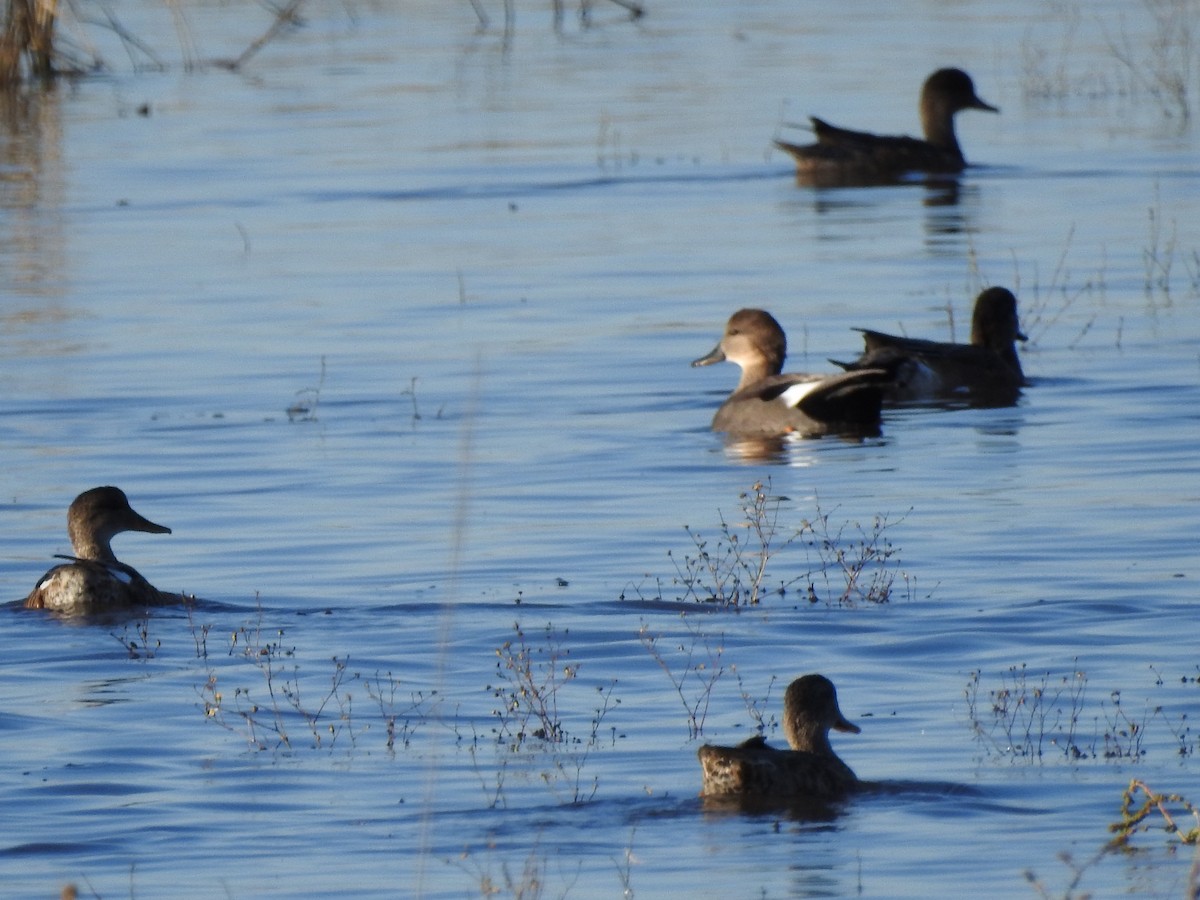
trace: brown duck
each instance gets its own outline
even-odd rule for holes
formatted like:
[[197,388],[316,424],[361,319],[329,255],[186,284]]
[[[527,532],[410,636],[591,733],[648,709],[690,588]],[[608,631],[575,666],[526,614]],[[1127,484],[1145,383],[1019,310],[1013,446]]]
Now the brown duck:
[[74,553],[67,563],[54,567],[43,576],[25,601],[26,608],[53,610],[71,614],[87,614],[140,606],[158,605],[178,601],[180,596],[160,592],[132,567],[117,560],[110,546],[112,537],[127,530],[169,535],[171,529],[152,522],[133,510],[124,492],[111,485],[86,490],[73,501],[68,512],[68,531]]
[[729,319],[719,344],[708,354],[692,362],[693,367],[709,365],[730,360],[742,369],[738,385],[713,416],[711,429],[739,436],[775,436],[793,433],[808,437],[830,434],[878,435],[883,393],[890,381],[890,373],[864,366],[850,372],[822,375],[781,373],[786,353],[786,334],[773,316],[761,309],[741,309]]
[[978,98],[970,75],[958,68],[944,68],[934,72],[924,83],[919,103],[924,139],[902,136],[884,136],[836,127],[816,117],[810,118],[817,140],[814,144],[800,145],[778,140],[774,144],[795,158],[798,175],[818,181],[853,183],[860,181],[866,183],[891,181],[908,172],[960,173],[967,165],[955,133],[954,116],[965,108],[999,113],[997,108]]
[[859,727],[849,722],[840,711],[833,682],[818,674],[809,674],[792,681],[785,694],[783,727],[791,750],[770,747],[760,735],[733,747],[706,745],[698,750],[703,776],[701,797],[721,797],[770,803],[823,802],[839,799],[858,788],[859,782],[853,771],[835,754],[829,742],[828,733],[830,728],[849,733],[860,733]]

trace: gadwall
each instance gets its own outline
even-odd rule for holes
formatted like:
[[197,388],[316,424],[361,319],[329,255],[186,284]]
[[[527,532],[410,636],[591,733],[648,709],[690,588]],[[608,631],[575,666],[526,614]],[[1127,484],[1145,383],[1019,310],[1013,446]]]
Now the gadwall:
[[701,796],[785,803],[836,800],[855,790],[859,784],[856,774],[833,752],[828,735],[830,729],[857,734],[861,729],[847,720],[839,709],[834,684],[822,675],[808,674],[793,681],[785,692],[783,727],[791,750],[770,747],[760,735],[733,747],[703,745],[698,752],[703,774]]
[[110,485],[86,490],[73,501],[68,512],[68,533],[75,553],[70,562],[55,567],[45,574],[25,601],[26,608],[53,610],[66,613],[85,614],[132,607],[156,605],[177,600],[178,596],[158,591],[132,567],[118,561],[110,546],[111,539],[120,532],[135,531],[169,535],[171,529],[148,520],[133,510],[124,492]]
[[887,371],[864,367],[836,375],[780,374],[786,354],[786,335],[777,321],[766,310],[741,309],[729,319],[720,342],[709,354],[692,362],[693,368],[728,360],[742,369],[737,386],[716,412],[711,429],[739,436],[775,436],[794,433],[809,437],[832,433],[865,435],[878,433],[883,393],[891,379]]
[[1020,329],[1015,295],[1005,287],[989,287],[980,293],[975,301],[969,345],[896,336],[860,328],[866,349],[857,361],[839,364],[848,371],[888,369],[895,378],[885,398],[890,401],[905,402],[963,398],[978,405],[1010,405],[1015,403],[1025,382],[1015,343],[1028,340]]
[[810,145],[799,145],[777,140],[774,144],[795,158],[799,175],[813,177],[819,180],[890,180],[909,172],[956,173],[965,169],[966,162],[957,140],[954,127],[954,115],[965,108],[999,113],[999,109],[978,98],[970,75],[956,67],[935,71],[925,82],[921,92],[920,109],[924,140],[903,136],[883,136],[839,128],[815,117],[810,118],[818,142]]

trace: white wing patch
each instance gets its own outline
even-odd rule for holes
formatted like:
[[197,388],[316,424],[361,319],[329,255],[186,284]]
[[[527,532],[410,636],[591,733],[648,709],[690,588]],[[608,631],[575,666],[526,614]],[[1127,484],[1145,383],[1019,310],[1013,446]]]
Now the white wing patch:
[[793,385],[788,388],[780,395],[778,399],[790,408],[795,408],[803,398],[809,394],[823,379],[820,377],[813,378]]
[[132,583],[132,577],[125,571],[116,567],[107,566],[106,568],[110,576],[124,584],[128,585]]

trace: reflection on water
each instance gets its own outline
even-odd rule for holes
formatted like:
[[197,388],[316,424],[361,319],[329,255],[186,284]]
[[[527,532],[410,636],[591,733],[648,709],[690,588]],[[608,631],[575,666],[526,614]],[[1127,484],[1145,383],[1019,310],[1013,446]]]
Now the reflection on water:
[[869,188],[845,188],[834,185],[813,186],[804,182],[797,188],[804,193],[788,203],[809,208],[822,216],[841,221],[849,210],[862,218],[873,209],[891,214],[897,202],[910,205],[919,196],[926,213],[921,219],[926,237],[924,247],[930,255],[961,258],[965,238],[978,230],[978,218],[982,200],[981,187],[977,184],[963,184],[959,176],[931,176],[924,178],[884,182]]
[[61,314],[48,300],[61,297],[66,283],[66,253],[63,220],[66,202],[66,178],[63,142],[63,91],[51,84],[18,91],[0,91],[0,265],[14,295],[35,298],[39,301],[14,309],[10,298],[0,312],[5,320],[35,322]]
[[793,433],[784,435],[764,437],[760,436],[722,435],[722,445],[727,458],[732,461],[747,464],[779,464],[802,468],[813,466],[822,458],[822,454],[836,452],[836,445],[852,446],[877,443],[878,434],[858,436],[849,434],[818,436],[808,436]]

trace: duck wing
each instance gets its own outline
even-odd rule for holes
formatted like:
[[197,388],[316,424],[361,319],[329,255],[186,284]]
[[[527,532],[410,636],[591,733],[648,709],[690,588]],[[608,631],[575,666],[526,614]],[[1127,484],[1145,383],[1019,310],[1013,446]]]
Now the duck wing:
[[840,168],[850,170],[860,169],[881,177],[888,174],[895,175],[910,171],[960,171],[963,167],[963,159],[922,139],[906,136],[881,135],[838,127],[816,117],[810,117],[817,140],[815,144],[799,145],[776,140],[776,146],[793,156],[798,164],[806,168]]
[[1007,406],[1016,402],[1024,381],[1019,366],[1015,369],[999,354],[988,348],[972,344],[961,344],[898,336],[859,328],[864,338],[865,350],[859,358],[851,362],[831,361],[847,370],[882,369],[891,373],[892,385],[889,400],[922,400],[969,395],[974,405]]
[[735,796],[747,798],[769,798],[785,802],[801,799],[826,800],[842,797],[854,789],[858,782],[854,774],[838,757],[809,752],[774,748],[758,737],[735,747],[704,745],[697,751],[703,773],[702,796]]

